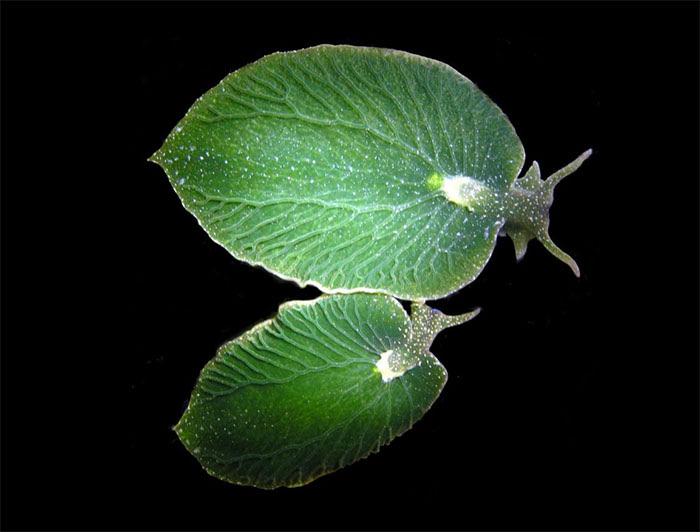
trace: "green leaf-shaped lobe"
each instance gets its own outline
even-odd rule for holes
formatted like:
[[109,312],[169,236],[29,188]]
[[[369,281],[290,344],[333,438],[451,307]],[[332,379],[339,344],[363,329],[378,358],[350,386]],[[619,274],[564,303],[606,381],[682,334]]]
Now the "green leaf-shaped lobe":
[[447,378],[445,369],[427,349],[439,330],[471,318],[474,313],[459,317],[447,317],[435,310],[414,306],[412,321],[396,300],[384,295],[353,294],[328,296],[312,301],[283,304],[276,316],[221,347],[216,356],[202,371],[185,414],[175,428],[183,443],[210,474],[230,482],[266,488],[301,485],[364,457],[409,429],[426,411],[438,396]]
[[[186,207],[195,215],[210,236],[238,258],[262,266],[284,278],[317,286],[327,292],[377,291],[408,299],[430,299],[447,295],[476,278],[491,254],[498,233],[505,221],[492,196],[510,189],[524,162],[524,149],[506,116],[471,81],[443,63],[403,52],[347,46],[321,46],[294,52],[272,54],[233,73],[196,102],[153,158],[164,168]],[[459,196],[463,190],[482,192],[477,198]]]

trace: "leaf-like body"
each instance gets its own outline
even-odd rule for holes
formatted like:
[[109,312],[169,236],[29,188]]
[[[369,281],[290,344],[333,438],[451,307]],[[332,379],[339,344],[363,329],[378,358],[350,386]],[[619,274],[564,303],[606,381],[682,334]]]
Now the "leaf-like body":
[[506,221],[523,238],[539,237],[550,205],[539,205],[535,213],[528,207],[533,191],[520,188],[515,181],[524,161],[524,149],[507,117],[472,82],[444,63],[402,52],[383,49],[325,45],[299,51],[272,54],[229,75],[194,104],[152,159],[164,168],[187,210],[191,211],[211,237],[238,258],[262,266],[283,278],[317,286],[325,292],[380,292],[411,300],[440,298],[471,282],[482,270]]
[[301,485],[366,456],[410,428],[426,411],[438,396],[447,378],[446,370],[428,350],[434,336],[443,328],[469,320],[475,313],[451,317],[416,303],[410,320],[396,299],[378,294],[327,295],[318,300],[284,303],[276,316],[221,347],[216,356],[202,371],[186,411],[176,428],[181,441],[211,475],[230,482],[266,488]]

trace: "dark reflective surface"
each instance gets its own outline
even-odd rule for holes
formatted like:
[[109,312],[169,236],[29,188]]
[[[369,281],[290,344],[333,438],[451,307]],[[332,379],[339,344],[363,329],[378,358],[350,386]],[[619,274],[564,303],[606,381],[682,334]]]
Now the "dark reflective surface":
[[[691,529],[697,527],[697,476],[698,10],[696,5],[575,5],[329,6],[49,5],[3,4],[3,411],[3,524],[11,529]],[[181,206],[160,168],[145,161],[196,98],[233,70],[268,53],[326,42],[372,45],[402,49],[444,61],[474,80],[510,117],[527,150],[547,175],[591,146],[595,155],[558,189],[552,213],[551,237],[582,267],[580,280],[535,242],[521,263],[516,265],[511,241],[502,238],[483,274],[470,287],[434,305],[451,314],[481,306],[484,312],[469,324],[442,333],[432,348],[451,376],[438,403],[414,429],[371,458],[300,489],[268,492],[227,485],[207,476],[170,431],[184,409],[198,372],[220,344],[274,313],[280,302],[318,295],[237,261],[212,242]]]

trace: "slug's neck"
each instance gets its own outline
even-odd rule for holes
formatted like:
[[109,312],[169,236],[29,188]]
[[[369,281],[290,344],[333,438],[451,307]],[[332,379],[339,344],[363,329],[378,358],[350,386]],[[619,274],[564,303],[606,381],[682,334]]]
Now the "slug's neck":
[[424,302],[413,302],[411,308],[411,333],[406,342],[392,350],[380,354],[380,358],[375,364],[378,372],[382,375],[382,381],[388,382],[419,365],[423,359],[429,355],[429,350],[435,337],[444,329],[469,321],[479,313],[480,309],[464,314],[452,316],[445,315],[441,311],[428,307]]
[[578,266],[573,258],[556,246],[549,235],[549,212],[553,203],[555,187],[560,183],[562,179],[575,171],[591,154],[591,150],[587,150],[571,163],[553,174],[545,180],[541,179],[539,165],[535,161],[526,174],[515,181],[510,189],[504,193],[501,203],[505,220],[504,231],[513,240],[516,256],[519,261],[526,252],[529,241],[533,239],[539,240],[547,250],[569,266],[576,276],[581,276]]
[[504,232],[513,239],[517,259],[520,260],[525,254],[529,240],[538,239],[548,251],[567,264],[577,276],[581,275],[574,259],[557,247],[549,236],[549,211],[553,203],[554,189],[563,178],[572,173],[591,155],[591,150],[587,150],[576,159],[546,179],[541,179],[539,165],[535,161],[525,175],[514,181],[511,187],[505,191],[491,188],[481,180],[466,175],[448,176],[432,173],[427,180],[428,190],[441,194],[450,202],[480,215],[493,216],[502,221]]
[[523,178],[514,182],[511,188],[503,193],[501,204],[503,217],[506,221],[506,225],[531,231],[533,238],[538,236],[547,229],[549,221],[549,211],[553,203],[553,194],[549,187],[542,186],[530,188],[522,185]]

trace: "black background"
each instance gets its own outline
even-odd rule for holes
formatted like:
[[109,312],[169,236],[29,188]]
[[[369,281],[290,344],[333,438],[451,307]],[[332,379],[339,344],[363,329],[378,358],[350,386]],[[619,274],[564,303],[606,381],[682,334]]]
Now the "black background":
[[[697,529],[698,514],[698,4],[385,4],[381,5],[311,4],[2,4],[3,190],[2,516],[4,528],[21,529]],[[591,146],[595,155],[558,189],[550,227],[555,241],[576,258],[583,272],[580,280],[535,242],[520,265],[515,263],[511,241],[501,240],[483,274],[473,284],[435,305],[452,313],[483,306],[479,319],[439,336],[432,349],[450,371],[450,381],[432,410],[409,432],[376,455],[303,488],[270,492],[228,485],[207,476],[169,429],[181,415],[198,373],[218,345],[273,314],[281,302],[318,295],[237,261],[212,242],[182,207],[159,167],[146,162],[194,100],[228,73],[272,51],[295,49],[325,42],[380,46],[405,50],[447,62],[479,85],[510,117],[526,149],[548,175]]]

